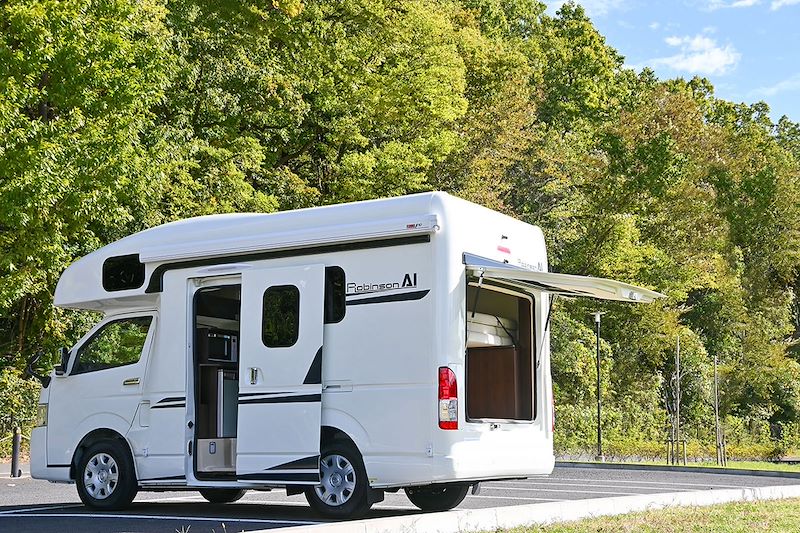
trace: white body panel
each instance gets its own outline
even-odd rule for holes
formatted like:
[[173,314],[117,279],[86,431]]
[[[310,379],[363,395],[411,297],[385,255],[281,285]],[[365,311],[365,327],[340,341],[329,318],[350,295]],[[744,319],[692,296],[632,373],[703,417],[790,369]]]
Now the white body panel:
[[[221,215],[183,221],[148,230],[104,247],[70,266],[60,280],[55,297],[56,305],[100,310],[112,315],[136,308],[156,309],[160,318],[136,371],[143,381],[128,399],[114,399],[122,377],[134,369],[127,367],[108,381],[98,373],[55,378],[49,398],[51,411],[49,427],[35,430],[32,448],[33,476],[63,480],[65,470],[41,465],[70,465],[75,447],[94,425],[119,432],[131,446],[141,486],[253,486],[253,480],[203,481],[195,478],[190,450],[196,420],[192,362],[192,296],[199,287],[229,283],[242,285],[240,394],[261,393],[321,394],[321,409],[288,411],[265,402],[258,418],[249,414],[250,405],[239,403],[238,474],[248,474],[319,453],[319,425],[343,431],[361,452],[371,485],[377,488],[546,475],[553,469],[551,384],[548,335],[545,326],[548,296],[532,288],[526,291],[533,299],[533,340],[536,360],[533,389],[534,415],[531,421],[468,422],[462,395],[458,404],[459,430],[441,430],[438,425],[438,368],[452,368],[460,387],[465,383],[467,320],[465,252],[532,271],[547,271],[544,237],[538,228],[439,192],[391,199],[265,215]],[[310,275],[306,319],[318,324],[301,333],[302,346],[293,352],[304,364],[275,365],[278,357],[260,343],[260,303],[264,286],[294,279],[303,268]],[[102,267],[108,257],[138,254],[144,265],[143,286],[110,293],[102,289]],[[321,310],[321,271],[333,265],[345,271],[347,312],[341,321],[322,325]],[[322,349],[322,384],[302,384],[297,378],[320,345]],[[94,379],[107,398],[75,392],[74,400],[63,394],[73,378]],[[255,384],[250,384],[250,367],[261,369]],[[70,407],[53,409],[56,401]],[[270,360],[266,369],[257,361]]]

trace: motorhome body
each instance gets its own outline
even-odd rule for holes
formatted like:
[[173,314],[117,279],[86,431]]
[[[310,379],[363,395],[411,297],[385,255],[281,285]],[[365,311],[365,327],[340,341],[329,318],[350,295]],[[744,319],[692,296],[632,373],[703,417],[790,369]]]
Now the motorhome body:
[[105,317],[74,346],[41,395],[41,425],[32,432],[32,476],[57,481],[76,481],[84,503],[109,508],[124,506],[138,489],[196,488],[210,499],[233,500],[248,488],[289,487],[290,492],[304,490],[311,504],[327,514],[359,514],[382,497],[382,491],[403,488],[421,508],[449,508],[461,502],[468,487],[480,481],[546,475],[553,469],[553,410],[547,323],[553,294],[648,302],[660,294],[619,282],[549,273],[541,229],[443,193],[426,194],[269,214],[235,214],[200,217],[155,227],[106,246],[74,263],[63,273],[55,292],[55,306],[100,311]]

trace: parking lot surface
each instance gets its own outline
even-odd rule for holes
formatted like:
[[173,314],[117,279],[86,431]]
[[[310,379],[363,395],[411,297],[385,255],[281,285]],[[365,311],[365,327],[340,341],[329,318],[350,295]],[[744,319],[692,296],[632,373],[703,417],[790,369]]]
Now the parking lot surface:
[[[209,504],[196,492],[140,492],[132,506],[124,511],[100,513],[86,509],[79,501],[74,485],[53,484],[28,478],[10,479],[4,468],[0,484],[0,531],[27,532],[47,532],[116,533],[235,532],[324,523],[329,521],[314,514],[301,496],[287,497],[284,491],[261,492],[251,491],[238,503],[222,505]],[[483,483],[479,495],[469,495],[459,508],[481,508],[619,496],[800,484],[800,479],[760,476],[632,470],[613,470],[557,467],[550,477],[537,479]],[[375,505],[368,517],[384,517],[420,513],[401,492],[395,494],[387,493],[385,501]]]

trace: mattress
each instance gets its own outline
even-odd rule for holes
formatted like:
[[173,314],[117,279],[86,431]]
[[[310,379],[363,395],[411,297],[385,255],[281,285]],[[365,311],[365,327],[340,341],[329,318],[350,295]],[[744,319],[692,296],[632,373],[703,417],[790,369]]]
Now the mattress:
[[511,337],[516,335],[516,323],[514,320],[481,313],[475,313],[473,318],[472,312],[467,314],[467,347],[483,347],[514,346],[514,339]]

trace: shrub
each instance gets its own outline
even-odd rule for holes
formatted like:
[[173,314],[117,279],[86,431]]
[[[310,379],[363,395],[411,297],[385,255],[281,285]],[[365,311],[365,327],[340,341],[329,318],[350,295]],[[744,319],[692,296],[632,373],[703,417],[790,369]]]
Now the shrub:
[[[39,395],[41,388],[39,384],[34,381],[24,379],[20,371],[9,367],[0,371],[0,457],[10,457],[12,442],[10,437],[15,426],[22,427],[24,437],[29,437],[35,418]],[[23,437],[23,450],[27,450],[28,440]]]

